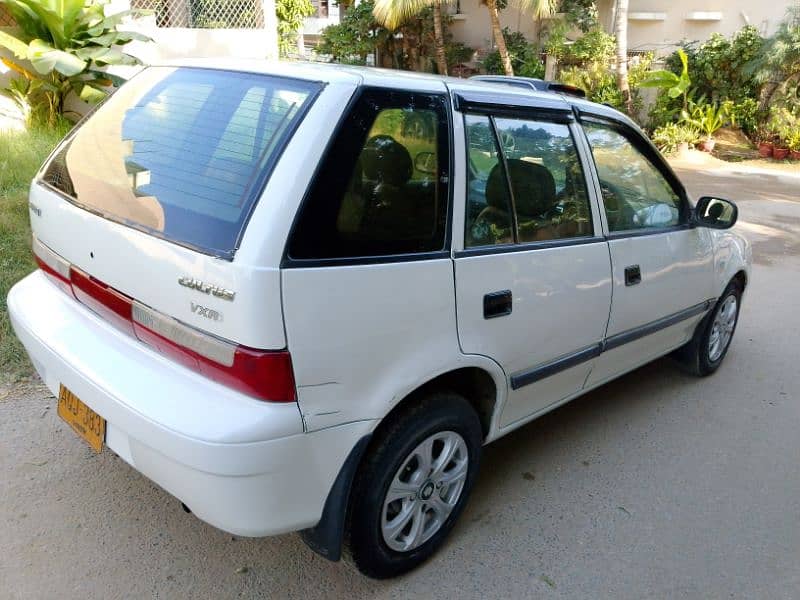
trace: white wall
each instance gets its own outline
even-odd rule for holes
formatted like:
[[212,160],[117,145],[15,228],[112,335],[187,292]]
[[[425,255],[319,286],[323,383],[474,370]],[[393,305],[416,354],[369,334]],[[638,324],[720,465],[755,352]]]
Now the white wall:
[[[764,36],[773,34],[784,17],[788,7],[795,4],[797,0],[672,0],[630,0],[629,12],[635,17],[635,13],[663,14],[663,20],[647,20],[643,18],[629,19],[628,36],[630,50],[640,49],[670,51],[683,39],[705,41],[714,31],[729,36],[749,23],[756,26]],[[490,47],[492,34],[487,8],[478,0],[460,0],[461,15],[457,15],[450,28],[455,40],[477,49]],[[501,25],[524,33],[529,40],[537,39],[537,24],[531,16],[520,11],[513,2],[509,2],[509,7],[501,13]],[[597,0],[601,25],[608,31],[613,31],[613,14],[614,0]],[[697,20],[689,18],[691,14],[699,12],[720,13],[720,19]]]

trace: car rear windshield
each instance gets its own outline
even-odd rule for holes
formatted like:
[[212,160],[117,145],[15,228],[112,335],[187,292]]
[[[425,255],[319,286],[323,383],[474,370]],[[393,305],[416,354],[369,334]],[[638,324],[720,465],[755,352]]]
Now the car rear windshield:
[[319,83],[275,76],[207,69],[155,67],[143,71],[116,91],[54,156],[43,175],[43,181],[68,196],[75,203],[102,216],[209,254],[232,259],[250,212],[283,148],[323,85]]

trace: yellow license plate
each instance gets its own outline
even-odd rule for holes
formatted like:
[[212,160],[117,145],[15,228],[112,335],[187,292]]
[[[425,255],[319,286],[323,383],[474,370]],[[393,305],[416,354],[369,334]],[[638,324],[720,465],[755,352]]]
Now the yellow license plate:
[[81,437],[98,453],[102,450],[105,434],[106,423],[105,419],[96,413],[63,385],[60,384],[57,413]]

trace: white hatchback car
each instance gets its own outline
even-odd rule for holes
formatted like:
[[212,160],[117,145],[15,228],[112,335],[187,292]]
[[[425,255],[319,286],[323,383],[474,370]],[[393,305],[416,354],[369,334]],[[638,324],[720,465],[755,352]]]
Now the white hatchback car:
[[58,414],[98,451],[106,446],[185,504],[199,518],[234,535],[263,536],[299,530],[311,548],[335,561],[345,548],[361,572],[377,578],[401,574],[431,555],[452,528],[476,479],[482,446],[592,388],[674,350],[700,376],[714,372],[727,352],[749,275],[750,246],[730,231],[738,211],[726,200],[702,198],[693,209],[679,180],[633,122],[608,107],[561,95],[406,73],[315,65],[236,62],[202,62],[147,68],[123,86],[59,145],[31,184],[30,208],[38,270],[17,284],[7,299],[12,322],[44,382],[58,397]]

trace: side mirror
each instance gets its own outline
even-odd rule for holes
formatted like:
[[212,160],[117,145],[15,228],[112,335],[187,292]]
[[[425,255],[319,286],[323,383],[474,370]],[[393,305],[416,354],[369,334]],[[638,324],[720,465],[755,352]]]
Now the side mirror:
[[414,164],[415,169],[421,173],[432,174],[437,174],[437,162],[435,153],[431,152],[420,152],[415,155]]
[[727,229],[731,227],[736,223],[738,216],[738,208],[734,203],[728,200],[706,196],[699,199],[694,211],[694,221],[696,225],[704,227],[719,229]]

